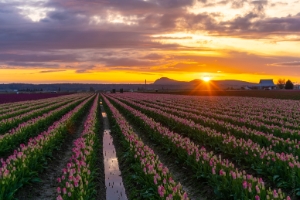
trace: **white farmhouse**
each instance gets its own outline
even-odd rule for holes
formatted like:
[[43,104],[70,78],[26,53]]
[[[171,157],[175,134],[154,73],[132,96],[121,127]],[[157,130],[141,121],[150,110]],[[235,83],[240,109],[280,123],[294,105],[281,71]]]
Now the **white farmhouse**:
[[273,79],[261,79],[258,85],[256,86],[260,89],[265,89],[269,90],[276,89],[276,85],[274,84]]

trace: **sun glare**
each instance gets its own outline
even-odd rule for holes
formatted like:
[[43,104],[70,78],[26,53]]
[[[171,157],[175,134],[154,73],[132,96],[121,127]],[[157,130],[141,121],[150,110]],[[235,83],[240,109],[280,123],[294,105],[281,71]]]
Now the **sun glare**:
[[212,79],[209,77],[204,77],[202,79],[206,82],[208,82]]

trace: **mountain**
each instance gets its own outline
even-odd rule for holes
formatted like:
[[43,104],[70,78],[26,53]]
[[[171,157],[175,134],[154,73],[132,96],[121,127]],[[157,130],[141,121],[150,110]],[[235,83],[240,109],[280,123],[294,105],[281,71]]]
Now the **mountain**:
[[170,79],[166,77],[162,77],[162,78],[156,80],[153,84],[156,85],[178,85],[187,84],[188,82],[173,80],[175,79]]
[[194,85],[202,84],[203,82],[203,80],[199,79],[195,79],[189,82],[190,83]]
[[189,82],[181,81],[179,81],[165,77],[163,77],[161,78],[156,80],[153,84],[156,85],[197,85],[203,83],[203,80],[197,79],[193,80]]
[[239,88],[245,86],[252,86],[256,85],[255,83],[245,82],[247,81],[233,80],[211,80],[211,81],[207,83],[200,79],[196,79],[188,82],[184,81],[179,81],[165,77],[163,77],[157,80],[152,84],[155,85],[173,86],[174,87],[175,85],[179,87],[189,87],[202,85],[205,87],[208,85],[213,85],[213,87],[218,88],[229,88],[227,87]]

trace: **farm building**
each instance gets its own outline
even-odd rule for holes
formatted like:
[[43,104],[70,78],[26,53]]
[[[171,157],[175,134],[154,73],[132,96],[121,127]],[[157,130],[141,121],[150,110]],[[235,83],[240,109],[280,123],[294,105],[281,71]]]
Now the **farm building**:
[[294,85],[294,89],[300,89],[300,85],[296,84]]
[[269,90],[273,89],[276,89],[276,85],[274,84],[273,79],[261,79],[258,85],[256,86],[260,89],[271,89]]

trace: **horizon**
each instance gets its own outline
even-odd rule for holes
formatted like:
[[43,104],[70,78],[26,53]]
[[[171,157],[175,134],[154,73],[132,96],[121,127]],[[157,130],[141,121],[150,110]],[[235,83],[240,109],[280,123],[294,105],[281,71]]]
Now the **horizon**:
[[[96,82],[69,82],[71,81],[63,82],[43,82],[39,83],[25,82],[15,82],[1,83],[4,84],[30,84],[34,85],[51,84],[104,84],[102,85],[108,84],[106,85],[113,84],[128,84],[126,85],[135,84],[139,84],[144,85],[145,83],[145,79],[144,82],[131,83],[123,82],[115,82],[109,83],[111,82],[106,83]],[[153,84],[158,80],[164,78],[175,81],[184,82],[191,82],[197,80],[205,82],[224,81],[237,81],[244,82],[252,84],[259,84],[260,80],[273,80],[274,84],[276,84],[273,79],[265,79],[263,78],[257,81],[258,82],[253,82],[241,80],[229,79],[225,79],[219,80],[209,79],[209,81],[206,81],[202,79],[195,79],[187,81],[186,81],[171,79],[168,77],[162,77],[152,82],[148,82],[147,80],[146,84]],[[298,85],[299,83],[297,82],[293,82],[292,80],[293,83]],[[288,80],[290,79],[286,79],[286,81]]]
[[290,80],[295,83],[300,83],[300,65],[299,48],[300,44],[299,27],[300,21],[299,0],[288,0],[281,2],[273,0],[265,1],[226,1],[214,0],[210,1],[182,0],[131,0],[117,1],[111,0],[87,1],[29,0],[25,2],[18,0],[0,0],[0,74],[1,82],[7,84],[14,82],[37,84],[71,83],[110,84],[143,84],[145,78],[149,84],[162,77],[166,77],[180,81],[190,81],[195,79],[210,80],[236,80],[257,83],[261,79],[273,79],[275,85],[279,79]]
[[[1,83],[4,84],[31,84],[35,85],[48,84],[140,84],[144,85],[145,84],[145,80],[142,82],[133,83],[121,82],[115,82],[109,83],[111,82],[106,83],[96,82],[72,82],[68,81],[64,82],[43,82],[39,83],[25,82],[13,82]],[[146,84],[152,84],[156,81],[160,79],[165,78],[175,81],[189,82],[197,80],[201,81],[206,82],[205,80],[201,79],[195,79],[187,81],[178,80],[174,79],[170,79],[169,77],[162,77],[154,81],[150,82],[147,81]],[[217,81],[238,81],[245,82],[253,84],[258,84],[260,80],[257,82],[250,82],[242,80],[226,79],[218,80],[210,79],[209,82],[212,81],[212,82]],[[265,79],[260,79],[263,80],[267,80]],[[273,81],[274,83],[274,80]]]

